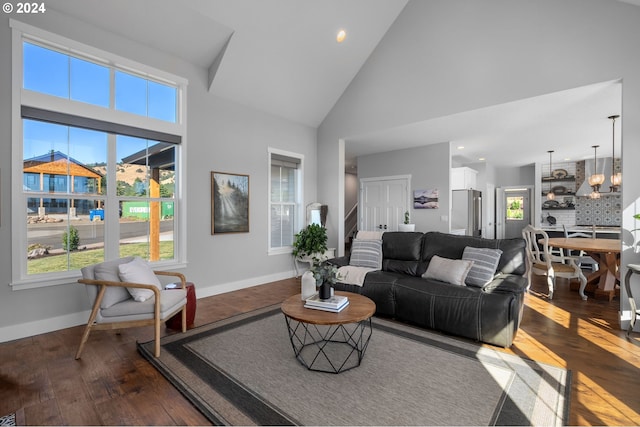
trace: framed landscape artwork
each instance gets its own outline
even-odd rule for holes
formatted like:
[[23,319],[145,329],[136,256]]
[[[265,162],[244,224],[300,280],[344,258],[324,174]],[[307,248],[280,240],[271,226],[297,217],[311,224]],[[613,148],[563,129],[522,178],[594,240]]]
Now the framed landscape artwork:
[[240,233],[249,232],[249,175],[244,175],[220,172],[211,172],[211,234],[234,233]]
[[414,190],[414,209],[439,209],[439,196],[438,189],[429,189],[427,190]]

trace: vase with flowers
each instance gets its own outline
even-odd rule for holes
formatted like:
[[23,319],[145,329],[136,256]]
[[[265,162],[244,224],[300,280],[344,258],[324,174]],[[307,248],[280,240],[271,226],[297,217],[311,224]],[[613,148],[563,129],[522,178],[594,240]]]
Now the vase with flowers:
[[338,268],[335,266],[325,262],[320,263],[314,263],[310,270],[315,278],[318,289],[318,294],[320,299],[329,299],[331,296],[331,290],[333,287],[339,280]]

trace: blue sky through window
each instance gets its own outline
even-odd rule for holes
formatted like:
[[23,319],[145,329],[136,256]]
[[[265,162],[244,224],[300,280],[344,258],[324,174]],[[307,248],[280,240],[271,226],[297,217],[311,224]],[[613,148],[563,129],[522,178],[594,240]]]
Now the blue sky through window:
[[[111,67],[72,56],[28,42],[23,42],[23,87],[29,90],[104,107],[110,108],[111,91],[114,91],[114,109],[174,123],[176,122],[177,88],[115,69],[115,87],[111,89]],[[106,133],[33,120],[24,119],[24,140],[23,149],[24,159],[35,157],[54,151],[59,151],[85,164],[93,164],[107,162]],[[118,136],[119,146],[121,140],[127,148],[120,158],[145,149],[148,142],[142,139],[123,136]]]

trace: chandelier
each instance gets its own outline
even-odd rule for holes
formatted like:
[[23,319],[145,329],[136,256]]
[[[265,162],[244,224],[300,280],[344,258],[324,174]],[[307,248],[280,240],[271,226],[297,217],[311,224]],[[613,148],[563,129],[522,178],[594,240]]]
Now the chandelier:
[[552,159],[552,154],[555,150],[550,150],[548,151],[549,155],[549,191],[547,194],[547,200],[554,200],[555,198],[555,194],[552,189],[551,186],[551,179],[553,178]]
[[596,199],[600,198],[600,187],[604,182],[605,178],[604,174],[597,174],[597,149],[600,145],[593,145],[592,148],[594,148],[594,164],[593,173],[588,179],[588,183],[592,188],[593,192],[588,196],[592,199]]
[[613,115],[608,117],[608,118],[612,120],[612,174],[610,178],[611,182],[610,190],[612,193],[618,191],[620,186],[622,182],[622,177],[620,172],[615,173],[615,120],[621,116],[617,115]]

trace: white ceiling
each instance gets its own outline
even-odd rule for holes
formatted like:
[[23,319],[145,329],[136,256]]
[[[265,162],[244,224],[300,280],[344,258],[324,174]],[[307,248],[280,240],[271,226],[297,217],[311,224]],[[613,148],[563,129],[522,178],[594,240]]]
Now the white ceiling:
[[[316,127],[322,122],[406,4],[407,0],[115,0],[49,0],[46,6],[95,26],[181,58],[208,70],[224,52],[210,89],[213,94],[301,123]],[[339,29],[347,30],[347,38],[341,45],[335,41]],[[222,50],[229,39],[228,48]]]
[[[607,117],[621,113],[621,98],[622,84],[618,82],[606,82],[448,116],[387,130],[373,134],[346,139],[345,157],[350,165],[355,161],[355,157],[363,155],[446,142],[451,142],[454,163],[463,164],[485,161],[495,166],[521,166],[533,163],[549,161],[548,150],[554,150],[553,156],[554,162],[569,159],[575,161],[594,157],[593,145],[599,145],[598,156],[611,156],[612,146],[612,121]],[[620,118],[616,122],[616,156],[620,155]]]
[[[216,73],[210,88],[211,93],[294,121],[316,127],[321,123],[409,0],[78,0],[47,0],[47,7],[142,44],[180,58]],[[481,156],[495,166],[520,165],[548,161],[547,150],[553,149],[556,160],[592,158],[594,144],[600,144],[599,154],[611,155],[611,127],[608,115],[620,114],[621,88],[619,83],[604,83],[435,119],[377,133],[347,139],[347,162],[359,155],[450,141],[453,146],[464,145],[454,158],[455,163],[476,162]],[[336,44],[335,35],[343,27],[348,33],[345,43]],[[620,0],[639,6],[640,0]]]

